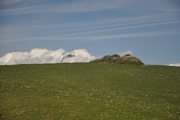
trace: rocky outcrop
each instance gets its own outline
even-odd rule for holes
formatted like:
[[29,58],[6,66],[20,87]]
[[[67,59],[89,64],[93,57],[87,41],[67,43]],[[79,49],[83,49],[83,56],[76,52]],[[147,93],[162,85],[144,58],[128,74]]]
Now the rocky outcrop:
[[127,64],[142,65],[144,65],[144,63],[139,59],[134,56],[130,55],[132,54],[127,54],[121,57],[121,56],[117,54],[112,54],[114,55],[107,55],[101,58],[99,58],[95,60],[94,60],[90,62],[98,63],[102,62],[100,63],[112,63]]

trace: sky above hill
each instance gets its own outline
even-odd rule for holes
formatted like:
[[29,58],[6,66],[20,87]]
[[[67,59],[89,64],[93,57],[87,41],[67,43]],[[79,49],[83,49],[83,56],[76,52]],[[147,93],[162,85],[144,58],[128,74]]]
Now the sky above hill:
[[[131,51],[133,55],[141,59],[146,64],[172,65],[176,63],[180,63],[180,1],[178,0],[0,0],[0,54],[1,60],[12,58],[16,58],[16,54],[13,52],[18,52],[24,55],[28,56],[26,53],[30,54],[34,50],[46,51],[55,51],[62,50],[66,53],[77,51],[83,55],[88,54],[89,58],[100,57],[108,54],[121,53],[127,51]],[[5,58],[6,53],[9,57]],[[22,58],[20,55],[18,59]]]

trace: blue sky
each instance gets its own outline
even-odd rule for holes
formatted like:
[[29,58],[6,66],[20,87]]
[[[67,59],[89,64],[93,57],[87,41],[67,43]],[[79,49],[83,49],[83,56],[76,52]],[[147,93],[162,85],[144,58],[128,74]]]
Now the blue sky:
[[67,51],[71,51],[77,49],[87,49],[91,55],[98,57],[109,54],[120,53],[128,50],[132,51],[134,55],[141,59],[145,64],[154,64],[167,65],[173,63],[180,63],[180,1],[178,0],[0,0],[0,57],[1,57],[10,52],[19,52],[29,51],[35,48],[45,48],[51,50],[56,50],[62,48]]

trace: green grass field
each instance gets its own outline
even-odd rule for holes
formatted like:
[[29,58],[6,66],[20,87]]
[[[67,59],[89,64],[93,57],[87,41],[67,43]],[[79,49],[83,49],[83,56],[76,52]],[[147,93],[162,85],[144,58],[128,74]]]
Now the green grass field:
[[176,67],[160,66],[147,66],[125,65],[120,64],[90,63],[73,63],[69,64],[52,64],[28,65],[0,66],[0,120],[180,120],[180,68]]

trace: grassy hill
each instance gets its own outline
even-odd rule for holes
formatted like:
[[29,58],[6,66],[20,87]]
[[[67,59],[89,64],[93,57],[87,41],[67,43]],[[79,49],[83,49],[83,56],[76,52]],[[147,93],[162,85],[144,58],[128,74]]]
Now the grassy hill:
[[31,65],[0,66],[0,120],[102,120],[100,119],[107,120],[179,120],[180,112],[180,68],[164,66],[141,66],[107,63],[74,63],[70,64],[53,64]]

